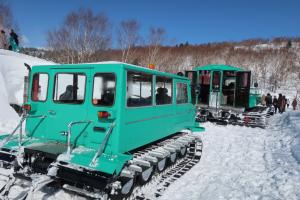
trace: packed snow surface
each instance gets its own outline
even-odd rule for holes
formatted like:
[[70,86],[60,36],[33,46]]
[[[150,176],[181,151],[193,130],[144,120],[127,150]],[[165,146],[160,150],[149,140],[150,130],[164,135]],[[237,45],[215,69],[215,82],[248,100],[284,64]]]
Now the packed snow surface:
[[165,200],[172,198],[172,200],[179,200],[183,199],[187,200],[214,199],[279,199],[300,200],[300,194],[300,112],[289,112],[282,115],[277,115],[270,119],[269,126],[267,129],[251,128],[235,126],[219,126],[209,123],[205,124],[206,130],[202,135],[204,144],[202,157],[200,162],[179,180],[172,184],[160,199]]

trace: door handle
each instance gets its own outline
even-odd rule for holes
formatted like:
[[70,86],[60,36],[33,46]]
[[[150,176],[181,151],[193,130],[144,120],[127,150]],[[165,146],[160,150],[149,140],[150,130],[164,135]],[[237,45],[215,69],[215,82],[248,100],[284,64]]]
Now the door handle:
[[60,131],[60,133],[59,131],[60,135],[65,136],[67,136],[67,131]]
[[53,110],[48,110],[48,113],[52,115],[55,115],[57,113]]

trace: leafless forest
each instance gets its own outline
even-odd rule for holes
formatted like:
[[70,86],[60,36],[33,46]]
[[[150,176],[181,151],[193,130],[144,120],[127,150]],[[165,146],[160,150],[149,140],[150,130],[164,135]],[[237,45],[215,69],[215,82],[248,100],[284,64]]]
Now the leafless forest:
[[[173,39],[163,27],[148,27],[148,34],[143,36],[140,34],[142,26],[137,19],[126,19],[118,23],[112,23],[108,17],[102,13],[94,13],[89,9],[82,8],[68,14],[58,26],[46,32],[47,46],[41,49],[24,47],[20,50],[24,53],[60,63],[77,63],[98,62],[110,60],[119,61],[147,67],[150,64],[154,64],[158,70],[174,73],[195,67],[210,64],[226,64],[240,67],[251,70],[257,82],[263,87],[274,91],[283,86],[297,84],[300,80],[300,37],[291,38],[285,37],[281,37],[266,39],[255,38],[237,42],[230,41],[217,43],[198,44],[178,43]],[[15,27],[21,34],[13,20],[13,16],[7,4],[2,4],[0,0],[0,26]]]

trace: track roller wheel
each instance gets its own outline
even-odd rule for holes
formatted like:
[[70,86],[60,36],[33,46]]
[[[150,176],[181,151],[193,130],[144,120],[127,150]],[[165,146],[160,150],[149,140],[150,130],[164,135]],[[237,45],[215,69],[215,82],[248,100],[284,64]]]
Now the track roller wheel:
[[158,160],[157,167],[157,171],[160,172],[164,171],[167,165],[167,158],[166,157],[164,158],[159,161]]
[[119,181],[121,182],[121,187],[117,192],[117,194],[113,194],[110,198],[113,200],[121,200],[130,196],[133,191],[135,184],[135,178],[120,177]]
[[144,169],[143,172],[140,173],[138,177],[138,180],[140,184],[144,184],[148,182],[151,178],[154,172],[154,168],[152,165],[151,167]]
[[171,165],[176,163],[177,157],[177,153],[175,152],[173,153],[171,153],[169,158],[169,162]]
[[179,156],[181,157],[184,157],[187,153],[187,148],[185,145],[183,148],[182,146],[179,152]]

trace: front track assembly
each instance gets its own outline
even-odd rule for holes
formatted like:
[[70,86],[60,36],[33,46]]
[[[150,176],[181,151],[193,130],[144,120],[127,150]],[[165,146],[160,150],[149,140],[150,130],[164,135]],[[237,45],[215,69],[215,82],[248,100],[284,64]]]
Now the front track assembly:
[[[181,132],[170,137],[137,150],[133,152],[133,159],[128,161],[121,172],[119,176],[114,177],[106,182],[107,183],[103,190],[86,185],[79,187],[80,183],[66,181],[62,179],[51,178],[47,175],[33,174],[29,176],[24,175],[25,178],[20,178],[19,173],[13,172],[13,169],[9,169],[9,173],[2,174],[6,183],[0,190],[0,199],[6,200],[17,199],[34,199],[35,193],[39,193],[39,197],[44,196],[50,196],[49,192],[54,192],[50,188],[62,189],[73,195],[77,195],[84,196],[90,199],[152,199],[161,196],[164,190],[172,183],[178,179],[200,161],[202,153],[202,141],[199,135]],[[10,195],[11,189],[16,187],[21,189],[19,194]],[[51,169],[49,166],[48,173]]]

